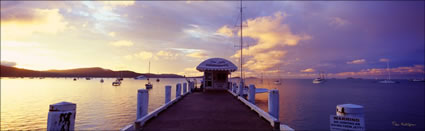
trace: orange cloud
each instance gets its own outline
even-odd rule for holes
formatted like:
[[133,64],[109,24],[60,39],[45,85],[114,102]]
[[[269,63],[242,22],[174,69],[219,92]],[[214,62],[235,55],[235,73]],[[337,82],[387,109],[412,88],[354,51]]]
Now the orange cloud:
[[190,53],[185,56],[187,56],[195,58],[203,59],[207,57],[208,56],[207,53],[206,53],[203,51],[198,51],[196,52]]
[[120,41],[111,42],[110,45],[120,47],[129,47],[134,45],[135,44],[131,41],[125,40],[118,40]]
[[56,34],[57,32],[64,31],[67,27],[68,22],[65,21],[63,17],[59,12],[59,9],[30,9],[29,11],[25,11],[21,14],[17,13],[13,13],[8,15],[1,19],[1,36],[2,40],[5,39],[25,38],[31,35],[36,32],[41,33]]
[[157,51],[156,55],[162,58],[167,59],[177,59],[178,56],[180,56],[180,53],[174,51],[170,51],[162,50],[158,52]]
[[315,72],[316,71],[312,68],[306,68],[308,69],[300,70],[300,72],[309,73]]
[[[364,69],[358,72],[344,72],[333,74],[336,76],[344,76],[342,77],[349,76],[374,76],[383,75],[387,75],[387,69],[385,68],[374,68],[370,69]],[[424,65],[413,65],[415,66],[407,67],[403,67],[391,68],[389,71],[393,74],[412,74],[421,73],[425,73],[424,69]]]
[[17,65],[16,62],[5,61],[1,61],[1,65],[6,66],[13,67]]
[[378,61],[383,62],[389,62],[389,59],[385,58],[382,58]]
[[[291,32],[289,25],[283,23],[283,22],[287,15],[281,12],[277,12],[272,16],[268,16],[260,17],[253,19],[249,19],[244,22],[248,26],[243,29],[243,33],[244,37],[249,37],[257,41],[257,43],[249,48],[244,48],[242,52],[249,52],[249,54],[246,53],[244,54],[246,63],[245,62],[244,66],[251,70],[255,70],[260,71],[267,70],[275,68],[283,63],[281,60],[286,55],[287,51],[284,50],[283,47],[288,46],[294,46],[298,44],[302,40],[306,40],[311,39],[311,36],[303,34],[297,35]],[[240,50],[230,58],[238,59],[240,56]],[[240,29],[238,33],[240,35]]]
[[332,17],[330,20],[330,25],[333,25],[339,27],[349,24],[351,23],[349,21],[339,17]]
[[364,59],[357,59],[359,60],[355,60],[347,62],[347,64],[362,64],[366,63],[366,60]]
[[234,32],[232,31],[235,30],[230,28],[226,25],[217,30],[217,33],[220,35],[229,37],[233,37],[234,36]]
[[135,1],[133,0],[129,1],[105,1],[103,2],[107,5],[116,6],[130,6],[135,4]]

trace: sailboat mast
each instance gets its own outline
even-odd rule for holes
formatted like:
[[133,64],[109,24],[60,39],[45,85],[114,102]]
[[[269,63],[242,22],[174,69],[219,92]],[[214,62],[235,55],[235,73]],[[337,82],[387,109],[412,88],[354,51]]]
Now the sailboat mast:
[[242,79],[243,75],[243,67],[242,63],[243,59],[243,35],[242,31],[243,33],[242,25],[243,21],[241,20],[243,20],[242,16],[243,18],[242,13],[243,12],[242,5],[242,0],[240,2],[240,16],[241,14],[240,19],[240,53],[241,51],[240,56],[240,66],[241,70],[240,77],[240,81],[243,82],[243,77]]
[[150,61],[149,61],[148,74],[150,74]]

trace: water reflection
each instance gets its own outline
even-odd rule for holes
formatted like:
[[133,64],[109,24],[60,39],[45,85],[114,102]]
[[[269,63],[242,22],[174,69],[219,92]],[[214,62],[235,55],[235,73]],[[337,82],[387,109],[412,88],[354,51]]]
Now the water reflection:
[[[56,103],[62,101],[69,101],[77,104],[76,129],[82,130],[103,129],[119,129],[128,124],[133,122],[136,118],[136,106],[137,90],[143,88],[147,81],[143,80],[125,79],[121,85],[116,87],[111,84],[115,79],[114,78],[104,79],[104,83],[100,83],[100,79],[96,78],[90,80],[80,79],[76,81],[72,79],[55,79],[51,78],[41,79],[17,79],[1,78],[1,124],[2,130],[14,129],[13,130],[45,129],[47,125],[47,115],[50,104]],[[150,90],[149,103],[149,110],[150,112],[164,103],[164,85],[173,85],[172,92],[172,99],[175,98],[175,83],[186,81],[183,79],[167,79],[163,78],[160,82],[153,82],[154,88]]]

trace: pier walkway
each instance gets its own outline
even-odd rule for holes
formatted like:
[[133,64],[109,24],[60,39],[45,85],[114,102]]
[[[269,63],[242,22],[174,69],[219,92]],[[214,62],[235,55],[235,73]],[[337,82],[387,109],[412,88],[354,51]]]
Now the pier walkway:
[[156,117],[148,121],[142,128],[144,130],[273,130],[272,126],[255,112],[225,90],[213,90],[215,91],[199,92],[194,92],[184,97],[179,101],[162,112]]

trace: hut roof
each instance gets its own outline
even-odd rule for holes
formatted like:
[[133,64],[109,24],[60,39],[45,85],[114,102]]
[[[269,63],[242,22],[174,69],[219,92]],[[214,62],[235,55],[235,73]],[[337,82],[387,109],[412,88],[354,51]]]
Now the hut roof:
[[237,70],[237,66],[235,65],[231,62],[225,59],[221,58],[211,58],[209,59],[208,59],[199,64],[196,68],[197,70],[202,72],[205,71],[228,71],[233,72]]

